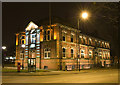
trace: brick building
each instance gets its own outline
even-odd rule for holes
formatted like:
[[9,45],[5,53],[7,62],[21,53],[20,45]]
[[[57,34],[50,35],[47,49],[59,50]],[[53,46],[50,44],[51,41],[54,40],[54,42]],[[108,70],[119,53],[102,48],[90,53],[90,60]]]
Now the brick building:
[[40,69],[44,69],[63,70],[75,70],[79,68],[82,69],[88,68],[92,68],[95,65],[99,65],[105,67],[109,67],[110,65],[110,46],[108,41],[106,41],[93,37],[84,34],[78,29],[76,29],[59,23],[55,23],[50,26],[51,25],[47,25],[37,26],[35,23],[31,22],[30,22],[27,27],[26,26],[25,32],[21,32],[16,34],[16,62],[15,64],[16,66],[19,61],[24,68],[28,68],[30,70],[31,68]]

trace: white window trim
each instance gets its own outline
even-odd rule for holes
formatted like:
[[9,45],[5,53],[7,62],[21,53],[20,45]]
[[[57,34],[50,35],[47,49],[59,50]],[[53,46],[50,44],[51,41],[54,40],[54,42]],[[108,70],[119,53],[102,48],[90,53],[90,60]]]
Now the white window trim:
[[[48,57],[48,53],[50,53],[50,51],[45,51],[45,49],[47,49],[46,47],[44,50],[44,59],[50,59],[50,57]],[[47,57],[45,57],[45,53],[47,53]]]

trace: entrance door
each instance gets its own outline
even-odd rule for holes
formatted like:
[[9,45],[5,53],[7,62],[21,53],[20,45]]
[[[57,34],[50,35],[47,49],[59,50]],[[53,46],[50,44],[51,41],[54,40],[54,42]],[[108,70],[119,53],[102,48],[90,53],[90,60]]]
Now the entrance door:
[[106,67],[106,61],[104,61],[104,67]]
[[35,72],[36,70],[36,59],[34,58],[28,58],[28,72]]

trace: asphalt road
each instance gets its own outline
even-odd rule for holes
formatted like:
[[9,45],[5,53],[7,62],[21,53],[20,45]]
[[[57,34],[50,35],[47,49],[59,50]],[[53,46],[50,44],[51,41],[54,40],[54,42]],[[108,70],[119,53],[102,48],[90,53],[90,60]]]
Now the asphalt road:
[[45,72],[29,73],[3,73],[2,79],[2,83],[118,83],[118,70],[116,69],[108,69],[106,70],[87,70],[83,71],[85,70],[78,72],[80,71],[59,71]]

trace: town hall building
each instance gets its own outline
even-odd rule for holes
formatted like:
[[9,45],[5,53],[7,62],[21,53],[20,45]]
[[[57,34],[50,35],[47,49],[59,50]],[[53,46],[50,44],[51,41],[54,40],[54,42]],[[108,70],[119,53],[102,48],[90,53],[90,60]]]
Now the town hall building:
[[31,21],[25,29],[25,31],[24,32],[16,33],[16,57],[15,66],[16,64],[16,67],[19,62],[23,68],[26,69],[30,70],[34,68],[36,70],[42,69],[61,70],[73,70],[84,69],[93,68],[93,67],[98,65],[104,67],[109,67],[110,65],[110,43],[107,41],[103,40],[90,36],[84,34],[78,29],[67,26],[60,23],[56,23],[49,25],[43,25],[39,26],[33,22]]

